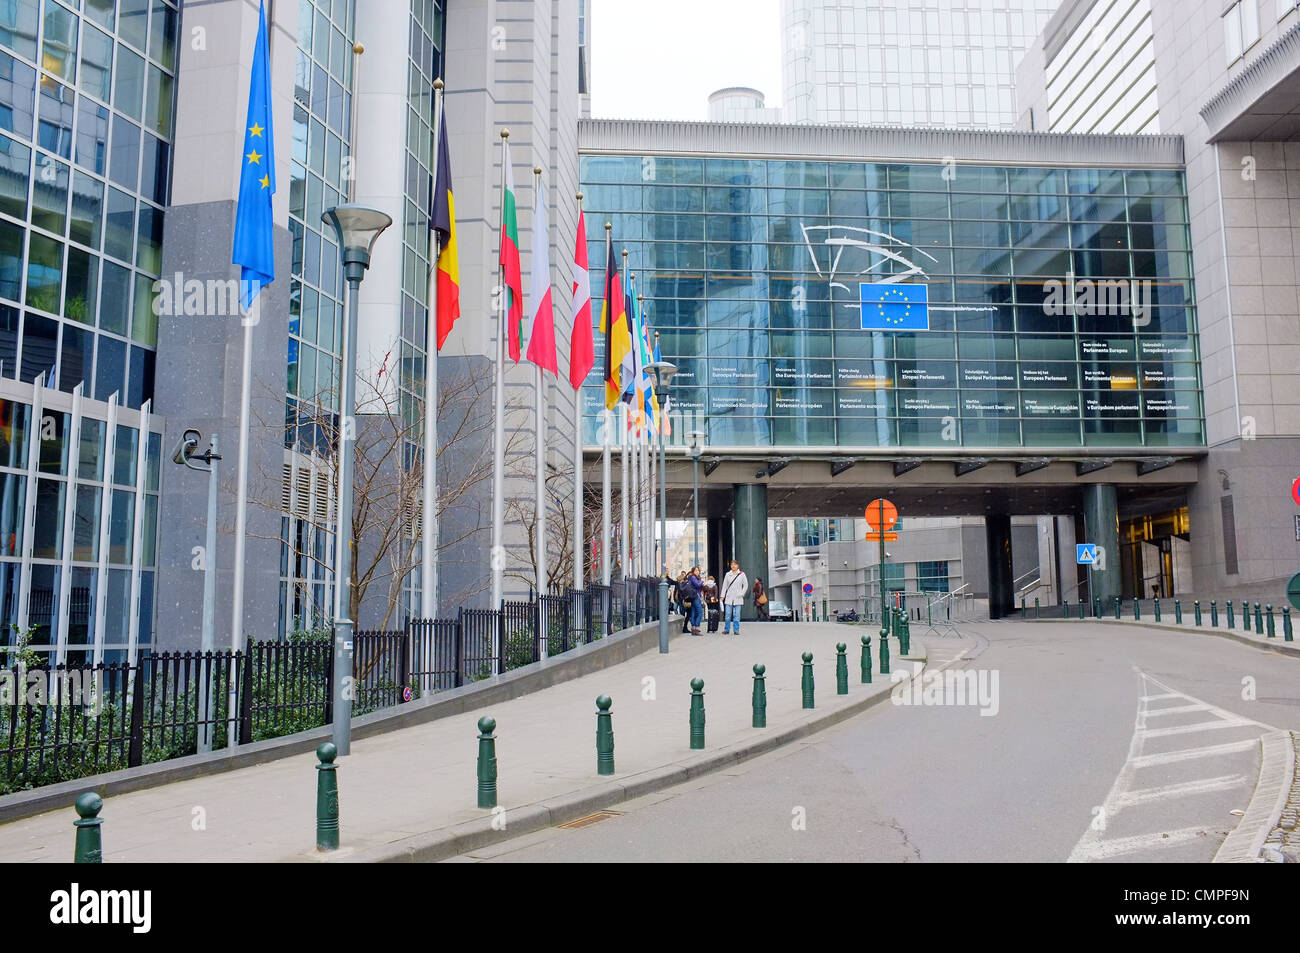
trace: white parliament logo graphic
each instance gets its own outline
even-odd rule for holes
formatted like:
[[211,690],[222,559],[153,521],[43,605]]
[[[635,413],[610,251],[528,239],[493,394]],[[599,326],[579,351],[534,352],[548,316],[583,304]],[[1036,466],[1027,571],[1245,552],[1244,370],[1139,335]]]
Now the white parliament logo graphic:
[[[838,225],[800,225],[816,275],[828,280],[833,302],[844,308],[856,310],[862,308],[857,285],[862,281],[886,283],[911,282],[926,282],[930,277],[924,264],[916,261],[922,256],[937,266],[939,260],[921,248],[895,238],[887,233],[856,226]],[[929,303],[928,311],[994,312],[994,306],[940,304]]]

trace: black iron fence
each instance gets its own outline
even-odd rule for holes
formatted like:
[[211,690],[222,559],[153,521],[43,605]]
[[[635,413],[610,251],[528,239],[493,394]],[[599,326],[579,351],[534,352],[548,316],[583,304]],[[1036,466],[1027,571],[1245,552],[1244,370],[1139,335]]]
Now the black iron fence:
[[[250,642],[244,651],[143,654],[137,662],[45,668],[0,667],[0,794],[186,755],[280,736],[328,724],[332,720],[333,644],[329,637],[285,642]],[[409,620],[403,630],[358,632],[354,637],[353,715],[359,715],[539,661],[543,654],[558,655],[622,629],[657,618],[657,579],[633,579],[505,603],[497,610],[461,609],[454,620]]]

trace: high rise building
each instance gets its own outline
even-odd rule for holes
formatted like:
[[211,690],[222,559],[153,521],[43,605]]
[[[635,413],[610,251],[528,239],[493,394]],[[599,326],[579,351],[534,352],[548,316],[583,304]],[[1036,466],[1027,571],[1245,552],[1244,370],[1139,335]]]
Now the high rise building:
[[1010,128],[1016,123],[1015,72],[1019,60],[1054,11],[1060,0],[781,0],[783,107],[786,122],[973,128]]

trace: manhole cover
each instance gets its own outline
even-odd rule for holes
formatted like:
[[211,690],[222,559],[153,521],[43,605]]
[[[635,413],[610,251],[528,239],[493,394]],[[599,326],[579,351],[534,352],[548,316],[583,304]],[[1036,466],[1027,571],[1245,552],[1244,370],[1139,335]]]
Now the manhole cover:
[[585,827],[613,817],[621,816],[621,812],[603,810],[556,826],[561,829],[576,829]]

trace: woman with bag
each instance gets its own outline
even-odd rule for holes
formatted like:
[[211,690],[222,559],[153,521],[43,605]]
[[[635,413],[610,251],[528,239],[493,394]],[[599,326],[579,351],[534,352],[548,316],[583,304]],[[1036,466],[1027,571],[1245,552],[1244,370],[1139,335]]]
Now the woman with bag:
[[721,605],[716,579],[711,575],[706,578],[704,585],[705,605],[707,616],[707,632],[716,634],[721,618]]
[[768,608],[768,599],[761,578],[756,577],[752,591],[753,592],[756,611],[758,621],[768,621],[770,618]]
[[730,633],[734,624],[734,633],[740,635],[740,611],[749,590],[749,584],[745,573],[741,571],[738,561],[733,559],[730,564],[730,570],[724,578],[721,591],[721,600],[723,604],[724,620],[724,634]]

